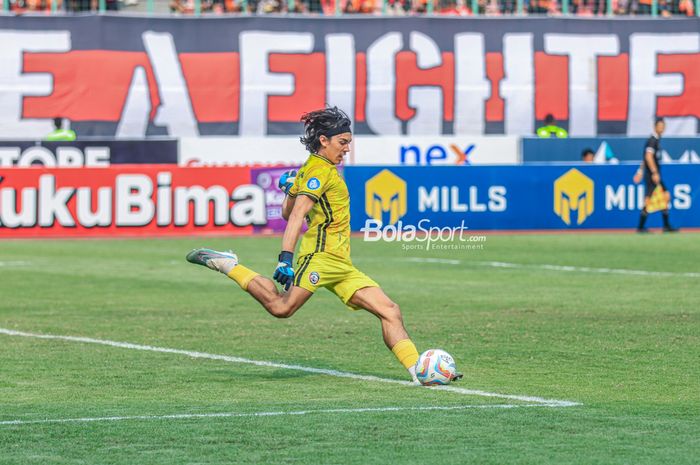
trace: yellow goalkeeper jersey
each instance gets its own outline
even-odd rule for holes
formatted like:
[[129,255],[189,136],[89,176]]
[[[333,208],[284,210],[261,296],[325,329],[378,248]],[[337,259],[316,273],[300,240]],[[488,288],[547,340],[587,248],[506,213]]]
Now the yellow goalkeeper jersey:
[[322,156],[315,154],[310,154],[309,158],[300,169],[290,190],[289,195],[293,197],[305,195],[313,199],[315,203],[307,216],[308,231],[303,236],[299,251],[299,258],[312,253],[327,253],[346,260],[350,261],[350,226],[349,193],[346,183],[338,171],[335,165]]

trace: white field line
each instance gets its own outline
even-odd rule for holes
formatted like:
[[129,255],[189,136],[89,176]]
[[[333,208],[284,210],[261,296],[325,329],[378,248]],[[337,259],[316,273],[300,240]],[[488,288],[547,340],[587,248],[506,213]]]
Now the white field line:
[[539,269],[553,271],[610,274],[641,276],[666,277],[677,277],[700,278],[700,273],[696,272],[673,272],[626,269],[603,268],[570,266],[546,264],[522,264],[506,262],[492,261],[463,261],[452,259],[409,257],[407,261],[423,263],[435,263],[455,265],[466,264],[472,264],[497,268],[520,269]]
[[[231,356],[184,350],[143,345],[82,337],[67,336],[31,333],[0,328],[0,334],[23,337],[57,340],[101,345],[127,349],[181,355],[201,359],[217,360],[231,363],[248,364],[259,366],[292,370],[371,382],[378,382],[394,384],[416,388],[412,382],[369,375],[363,375],[341,371],[255,360]],[[557,407],[567,407],[581,405],[575,402],[530,396],[503,394],[463,388],[452,386],[442,386],[435,388],[425,388],[435,391],[456,393],[466,395],[505,399],[516,401],[534,403],[546,406]]]
[[507,409],[529,407],[558,407],[550,404],[492,404],[490,405],[431,406],[421,407],[391,407],[307,410],[293,411],[280,411],[237,413],[180,414],[95,417],[52,419],[30,420],[12,420],[0,421],[0,426],[58,423],[74,423],[107,422],[138,420],[169,420],[217,418],[264,417],[287,416],[299,416],[313,414],[342,414],[365,413],[398,412],[425,411],[456,411],[470,409]]
[[30,262],[26,261],[0,261],[0,267],[4,267],[23,266],[27,266],[31,264]]

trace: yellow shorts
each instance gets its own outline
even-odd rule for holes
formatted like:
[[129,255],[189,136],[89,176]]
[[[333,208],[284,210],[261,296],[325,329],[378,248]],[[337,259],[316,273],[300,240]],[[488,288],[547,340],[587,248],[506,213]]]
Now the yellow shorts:
[[359,270],[348,260],[344,260],[327,253],[312,253],[298,258],[294,285],[305,289],[313,293],[320,287],[324,287],[340,298],[350,309],[355,310],[360,308],[348,303],[356,291],[368,287],[379,287],[377,283]]

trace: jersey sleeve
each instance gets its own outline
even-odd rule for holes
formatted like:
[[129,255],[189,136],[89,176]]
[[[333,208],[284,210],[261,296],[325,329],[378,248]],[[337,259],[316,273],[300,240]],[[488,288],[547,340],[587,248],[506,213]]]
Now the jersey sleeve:
[[297,175],[294,184],[290,190],[290,196],[295,197],[299,195],[305,195],[317,202],[324,192],[329,188],[330,179],[330,170],[324,167],[312,167],[306,170],[301,170]]
[[652,151],[655,155],[658,148],[658,139],[654,138],[655,137],[650,137],[647,141],[645,147],[645,153],[648,151]]

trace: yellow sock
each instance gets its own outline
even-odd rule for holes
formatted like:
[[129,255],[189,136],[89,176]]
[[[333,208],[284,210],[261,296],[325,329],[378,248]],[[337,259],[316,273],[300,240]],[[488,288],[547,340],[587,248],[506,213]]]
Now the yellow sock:
[[239,284],[242,289],[247,291],[247,288],[250,282],[259,274],[239,264],[238,264],[226,275],[238,284]]
[[404,339],[395,344],[391,349],[394,354],[402,365],[407,369],[409,369],[414,366],[417,362],[419,357],[416,347],[413,342],[409,339]]

